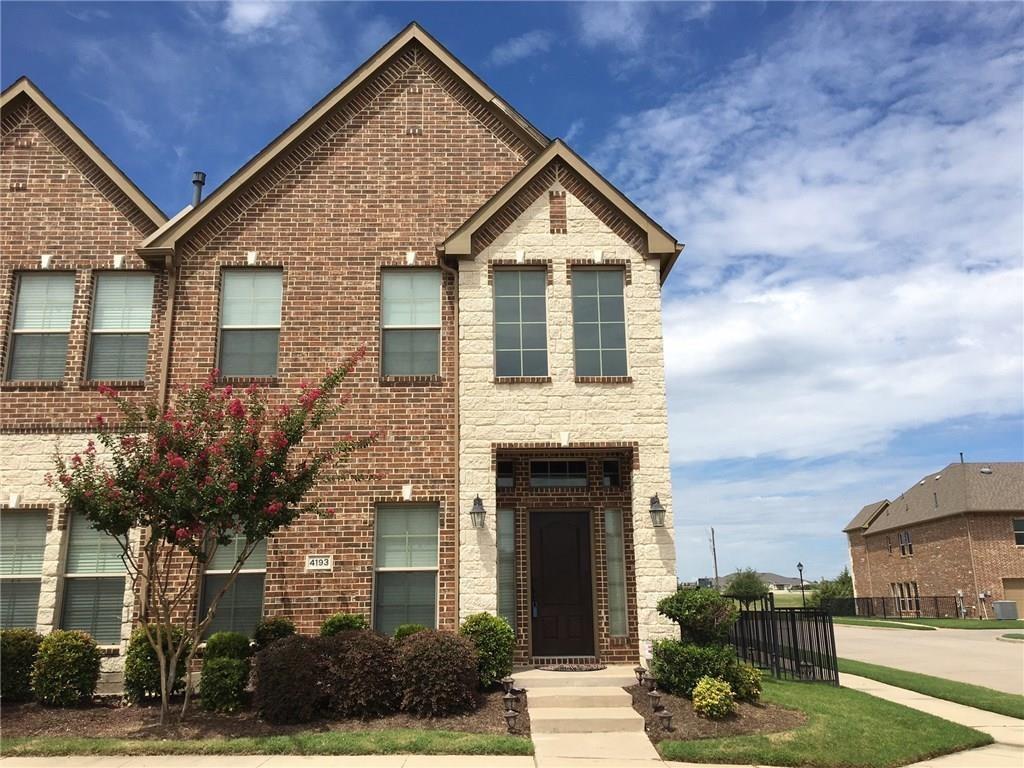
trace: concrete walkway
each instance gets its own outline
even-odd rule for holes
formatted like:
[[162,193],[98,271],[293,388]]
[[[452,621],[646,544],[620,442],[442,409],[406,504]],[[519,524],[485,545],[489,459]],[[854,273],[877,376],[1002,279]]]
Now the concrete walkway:
[[997,641],[997,637],[1010,630],[962,630],[941,628],[934,631],[919,631],[895,628],[868,627],[836,624],[834,628],[838,655],[843,658],[872,663],[982,686],[1013,694],[1024,695],[1024,650],[1017,644]]

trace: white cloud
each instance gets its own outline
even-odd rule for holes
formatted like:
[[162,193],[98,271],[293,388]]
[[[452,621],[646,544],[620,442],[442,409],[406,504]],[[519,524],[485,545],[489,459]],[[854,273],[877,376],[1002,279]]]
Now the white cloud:
[[576,18],[579,38],[583,44],[589,47],[606,47],[633,54],[647,46],[658,27],[657,19],[663,18],[675,21],[692,21],[706,19],[714,9],[711,2],[680,2],[660,4],[656,3],[623,1],[619,2],[583,2],[573,6]]
[[495,66],[503,66],[517,62],[548,51],[554,41],[554,35],[548,30],[532,30],[521,35],[514,37],[495,46],[488,57],[488,63]]
[[232,0],[227,4],[226,15],[223,21],[224,28],[232,34],[244,36],[266,29],[275,27],[285,20],[291,9],[291,3],[280,0]]
[[721,73],[670,95],[661,107],[620,119],[598,152],[597,163],[688,245],[667,288],[664,319],[674,464],[739,457],[820,457],[881,448],[901,431],[955,417],[1020,413],[1024,407],[1024,310],[1022,88],[1019,75],[1024,52],[1009,30],[1019,28],[1020,8],[970,6],[890,11],[833,6],[797,9],[790,27],[770,45],[733,64]]
[[564,138],[565,142],[570,144],[583,132],[586,122],[584,119],[580,118],[573,121],[565,133]]

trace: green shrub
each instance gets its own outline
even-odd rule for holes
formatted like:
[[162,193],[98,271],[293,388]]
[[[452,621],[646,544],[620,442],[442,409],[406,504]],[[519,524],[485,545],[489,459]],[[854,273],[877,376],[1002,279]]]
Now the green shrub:
[[324,681],[327,674],[323,639],[294,635],[278,640],[257,654],[255,660],[254,706],[263,718],[274,724],[303,723],[311,721],[325,704],[326,692]]
[[505,619],[484,612],[469,616],[460,626],[460,634],[472,640],[479,656],[478,674],[480,686],[486,690],[511,673],[515,638],[511,627]]
[[703,677],[730,679],[732,670],[738,664],[732,647],[722,646],[705,646],[667,639],[654,642],[651,670],[660,687],[669,692],[679,695],[690,697],[698,681]]
[[256,652],[263,650],[276,640],[296,634],[296,626],[290,618],[277,616],[278,617],[268,617],[259,622],[254,631],[253,638]]
[[248,660],[252,653],[249,637],[241,633],[228,631],[221,631],[213,634],[207,639],[203,653],[204,660],[215,658],[229,658],[243,660]]
[[365,719],[380,717],[397,709],[401,695],[401,689],[397,675],[396,645],[394,639],[369,630],[346,631],[322,640],[326,657],[326,681],[330,710],[344,717],[359,717]]
[[419,624],[412,623],[399,625],[394,632],[394,639],[399,643],[407,637],[416,633],[427,629],[426,626]]
[[745,664],[737,664],[730,671],[729,675],[725,678],[732,688],[737,700],[748,702],[757,702],[761,697],[763,674],[759,669]]
[[692,589],[680,588],[673,594],[660,600],[657,607],[660,613],[680,625],[681,640],[697,644],[722,644],[728,641],[728,633],[738,617],[738,611],[731,600],[722,596],[713,589],[705,588]]
[[342,631],[370,629],[366,617],[360,614],[336,613],[325,620],[321,626],[320,633],[320,637],[327,637],[335,635]]
[[30,629],[9,629],[0,631],[0,697],[6,702],[27,701],[32,698],[31,676],[42,636]]
[[[124,668],[124,694],[130,701],[141,702],[147,699],[159,698],[161,694],[161,680],[157,654],[147,638],[145,630],[141,625],[133,631],[129,641]],[[171,693],[178,693],[184,689],[186,663],[190,644],[185,645],[177,663],[175,684]],[[183,636],[183,630],[179,627],[171,627],[170,637],[164,636],[165,653],[169,656]],[[150,625],[151,632],[156,633],[156,625]]]
[[244,701],[244,692],[249,679],[250,667],[248,660],[224,656],[217,656],[210,658],[204,658],[200,680],[200,691],[201,703],[204,709],[217,712],[234,712],[242,708]]
[[476,707],[476,691],[478,683],[478,655],[471,640],[453,633],[425,630],[408,637],[398,646],[398,676],[403,688],[401,708],[420,716],[432,717],[470,710]]
[[90,700],[94,694],[100,672],[100,654],[96,642],[86,633],[78,631],[55,630],[41,641],[33,669],[32,686],[37,700],[44,704],[54,706],[71,706]]
[[693,692],[693,709],[699,715],[711,719],[721,719],[732,713],[735,708],[732,689],[726,681],[718,678],[702,677],[695,686]]

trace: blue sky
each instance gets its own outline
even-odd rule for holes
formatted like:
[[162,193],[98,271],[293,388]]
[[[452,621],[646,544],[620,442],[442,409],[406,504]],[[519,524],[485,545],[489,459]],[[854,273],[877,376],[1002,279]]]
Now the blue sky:
[[744,565],[791,575],[800,559],[811,577],[835,574],[847,560],[841,527],[865,503],[898,493],[965,452],[972,461],[1024,459],[1024,114],[1024,12],[1019,4],[603,3],[580,4],[2,3],[2,84],[26,73],[169,214],[188,202],[191,170],[202,168],[216,186],[408,22],[416,19],[544,132],[564,138],[688,245],[665,291],[664,319],[680,576],[690,578],[710,573],[707,526],[715,525],[722,572]]

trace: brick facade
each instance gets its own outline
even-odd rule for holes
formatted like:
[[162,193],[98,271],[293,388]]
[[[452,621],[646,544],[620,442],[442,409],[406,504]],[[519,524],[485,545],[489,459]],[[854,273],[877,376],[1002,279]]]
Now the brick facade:
[[[95,415],[116,415],[84,375],[95,275],[123,255],[125,269],[150,269],[156,275],[146,379],[141,383],[108,382],[140,399],[158,399],[166,364],[169,392],[200,383],[217,364],[221,286],[225,268],[280,270],[283,279],[277,373],[272,377],[223,381],[267,385],[272,405],[293,399],[296,388],[363,345],[367,355],[342,389],[353,397],[343,413],[312,438],[315,445],[376,430],[384,437],[348,467],[373,479],[323,483],[312,495],[337,512],[328,518],[305,516],[268,542],[263,614],[291,616],[301,632],[315,632],[325,617],[338,611],[372,614],[376,510],[380,504],[436,504],[439,514],[437,626],[452,630],[468,612],[494,609],[493,544],[469,529],[470,488],[495,501],[494,457],[503,452],[515,458],[524,473],[532,450],[561,451],[560,430],[573,431],[567,455],[585,455],[599,474],[601,458],[621,458],[625,476],[620,488],[534,489],[524,485],[500,498],[524,518],[536,502],[554,509],[584,506],[592,512],[596,654],[606,661],[633,661],[641,641],[672,632],[653,608],[658,598],[675,588],[675,552],[671,526],[652,531],[646,501],[655,492],[671,507],[660,315],[660,263],[645,254],[644,234],[586,182],[554,163],[474,241],[477,257],[454,270],[440,261],[438,246],[537,156],[538,147],[521,124],[480,96],[480,89],[454,71],[420,37],[399,48],[353,91],[209,212],[165,253],[136,248],[163,223],[145,215],[28,99],[4,104],[0,172],[4,224],[0,229],[0,284],[9,298],[0,303],[0,364],[6,364],[16,275],[40,267],[40,254],[50,254],[52,270],[76,270],[76,286],[66,375],[61,382],[0,382],[0,501],[19,493],[21,508],[44,506],[56,521],[58,498],[44,481],[56,445],[64,452],[80,451],[96,426]],[[531,249],[531,262],[547,270],[552,304],[552,376],[487,380],[487,396],[464,383],[478,369],[473,341],[489,317],[477,317],[479,291],[490,291],[492,269],[520,263],[510,247],[525,225],[559,240],[560,250]],[[631,376],[575,379],[564,336],[568,266],[587,259],[595,246],[605,249],[610,267],[625,271]],[[381,369],[381,273],[390,267],[441,271],[440,372],[435,376],[383,376]],[[623,510],[629,630],[623,638],[608,635],[604,508]],[[45,631],[59,624],[59,594],[66,539],[57,523],[47,535],[38,627]],[[465,439],[497,406],[533,428],[526,434],[489,434],[479,443]],[[306,572],[306,554],[334,554],[333,571]],[[519,624],[516,661],[527,662],[529,621]],[[517,564],[522,580],[529,546],[517,540]],[[127,593],[123,640],[136,618]],[[164,326],[170,284],[174,286],[172,325]],[[527,589],[518,594],[520,616],[528,620]],[[518,402],[493,398],[499,387]]]
[[968,513],[921,523],[900,530],[909,531],[913,547],[913,555],[901,556],[897,530],[874,533],[848,533],[855,590],[857,597],[887,597],[891,596],[890,583],[915,582],[922,597],[953,596],[962,591],[965,605],[972,616],[981,615],[978,594],[990,592],[991,600],[1005,600],[1003,579],[1024,579],[1024,547],[1015,545],[1012,520],[1024,518],[1023,510],[1018,513]]

